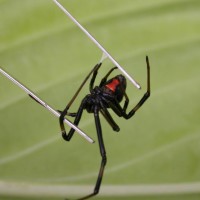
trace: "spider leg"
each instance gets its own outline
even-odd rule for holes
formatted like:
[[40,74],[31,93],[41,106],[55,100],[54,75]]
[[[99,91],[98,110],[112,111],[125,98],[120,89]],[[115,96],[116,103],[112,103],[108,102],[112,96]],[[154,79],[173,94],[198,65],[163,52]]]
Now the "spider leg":
[[99,68],[101,64],[102,63],[98,63],[98,65],[97,63],[86,77],[76,92],[70,101],[67,105],[65,109],[64,108],[63,113],[65,113],[66,116],[68,110],[78,95],[85,84],[93,72],[97,70],[97,68]]
[[123,108],[123,112],[126,112],[129,102],[129,99],[124,89],[121,87],[120,89],[123,94],[123,95],[125,98],[125,100]]
[[68,111],[66,115],[72,117],[76,117],[77,113],[70,113]]
[[95,69],[93,71],[93,75],[90,82],[90,92],[91,92],[94,86],[94,84],[98,71],[102,64],[103,63],[98,63],[95,67]]
[[125,98],[126,98],[123,108],[121,107],[119,103],[115,100],[113,104],[113,102],[109,102],[109,105],[112,109],[118,116],[123,117],[126,119],[128,119],[132,117],[135,113],[144,103],[150,96],[150,66],[148,58],[148,56],[146,56],[147,70],[147,90],[143,97],[141,99],[131,111],[127,114],[126,111],[129,101],[128,97],[126,93],[124,93]]
[[109,75],[116,69],[118,68],[116,67],[112,67],[114,68],[111,68],[107,74],[106,74],[104,78],[103,77],[100,83],[99,87],[102,87],[106,82]]
[[103,116],[110,125],[112,127],[113,131],[119,132],[120,130],[120,128],[119,127],[113,119],[108,111],[109,110],[102,110],[100,111]]
[[119,132],[120,130],[120,128],[119,127],[113,119],[109,112],[104,104],[100,101],[100,102],[102,109],[100,111],[102,115],[103,115],[106,120],[110,125],[113,129],[114,131]]
[[123,108],[123,111],[126,112],[129,102],[129,99],[126,93],[124,93],[125,100]]
[[[87,97],[85,97],[82,101],[77,113],[72,113],[70,114],[74,117],[75,115],[75,117],[74,123],[77,127],[79,123],[83,112],[84,107],[85,109],[85,104],[87,100]],[[72,127],[68,133],[67,135],[63,121],[63,118],[59,118],[60,125],[62,133],[62,136],[64,140],[69,141],[70,141],[75,131]]]
[[69,113],[68,112],[69,109],[72,104],[78,95],[85,84],[93,72],[97,71],[101,65],[101,63],[98,63],[98,65],[97,63],[86,77],[76,92],[72,98],[63,111],[59,111],[61,114],[59,118],[60,125],[62,132],[65,131],[63,120],[64,120],[65,115],[68,115],[74,117],[76,116],[76,113],[71,114]]
[[99,117],[99,109],[96,105],[94,109],[94,114],[95,122],[97,133],[99,145],[101,157],[102,157],[101,164],[99,171],[98,177],[96,183],[93,193],[90,194],[86,196],[79,199],[80,200],[84,200],[94,196],[98,194],[99,192],[102,180],[105,166],[107,161],[106,152],[103,140],[101,125]]
[[127,114],[124,112],[124,118],[128,119],[132,117],[135,113],[144,103],[150,96],[150,66],[148,56],[146,56],[147,70],[147,90],[143,97],[141,99],[133,109]]
[[[66,115],[72,117],[76,117],[77,113],[73,113],[67,112]],[[63,111],[57,110],[61,115]]]

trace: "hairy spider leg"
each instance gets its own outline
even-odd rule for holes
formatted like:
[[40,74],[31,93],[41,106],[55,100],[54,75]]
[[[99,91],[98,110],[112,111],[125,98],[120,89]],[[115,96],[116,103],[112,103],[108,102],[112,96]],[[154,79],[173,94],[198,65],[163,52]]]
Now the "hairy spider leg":
[[128,119],[132,117],[135,113],[144,103],[150,96],[150,66],[148,56],[146,56],[147,70],[147,90],[143,97],[141,99],[131,111],[127,114],[126,112],[127,106],[128,108],[129,100],[127,95],[124,91],[124,95],[126,99],[124,105],[122,109],[121,105],[117,101],[116,99],[114,103],[112,102],[108,102],[112,110],[120,117],[125,117],[123,118]]
[[[102,63],[101,62],[97,64],[96,64],[84,80],[74,95],[70,101],[67,105],[65,109],[62,111],[57,110],[61,113],[61,114],[59,118],[60,127],[62,132],[62,134],[67,135],[66,132],[64,124],[64,117],[67,115],[73,117],[75,117],[77,113],[68,113],[68,111],[70,107],[78,95],[85,84],[93,72],[100,67]],[[71,140],[71,137],[70,138]]]

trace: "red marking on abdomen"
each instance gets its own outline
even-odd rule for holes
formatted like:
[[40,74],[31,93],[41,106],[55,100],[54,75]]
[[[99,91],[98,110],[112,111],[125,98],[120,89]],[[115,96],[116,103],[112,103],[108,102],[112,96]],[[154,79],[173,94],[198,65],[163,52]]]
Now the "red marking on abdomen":
[[113,79],[112,82],[111,82],[105,86],[108,88],[112,91],[115,92],[116,88],[119,84],[120,83],[118,79]]

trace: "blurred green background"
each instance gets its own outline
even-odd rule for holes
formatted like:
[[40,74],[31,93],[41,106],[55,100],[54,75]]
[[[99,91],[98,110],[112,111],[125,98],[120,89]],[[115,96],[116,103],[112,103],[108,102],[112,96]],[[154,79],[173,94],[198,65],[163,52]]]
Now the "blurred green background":
[[[146,90],[146,70],[145,55],[149,56],[151,67],[151,85],[152,93],[151,97],[138,112],[134,117],[127,121],[112,115],[122,130],[118,133],[113,132],[104,119],[101,120],[108,161],[103,180],[101,196],[93,198],[99,199],[172,200],[194,200],[200,198],[200,125],[199,120],[200,102],[200,0],[194,0],[103,0],[99,1],[89,0],[61,0],[60,2],[78,19],[128,72],[141,84],[142,90],[138,90],[128,82],[127,92],[130,99],[130,109],[136,104]],[[101,51],[63,14],[51,0],[0,0],[0,66],[19,80],[55,109],[63,109],[89,71],[99,60],[101,56]],[[80,186],[90,185],[92,190],[95,183],[100,163],[98,143],[90,144],[76,134],[68,144],[60,136],[60,130],[57,119],[43,108],[34,102],[21,90],[0,74],[0,200],[24,200],[41,199],[58,200],[63,199],[62,195],[45,198],[45,195],[38,196],[35,190],[35,194],[27,195],[26,190],[12,193],[7,191],[8,187],[14,190],[18,185],[50,185],[61,186],[76,185]],[[115,195],[116,191],[109,197],[102,191],[107,185],[118,186],[128,185],[133,187],[144,186],[142,192],[121,196]],[[85,132],[97,141],[93,117],[85,112],[79,125]],[[76,111],[82,98],[88,93],[88,83],[71,108],[72,113]],[[113,65],[108,59],[100,70],[96,84]],[[159,186],[171,186],[175,186],[174,193],[165,190],[159,194]],[[157,191],[149,192],[145,190],[154,185],[158,187]],[[186,186],[182,193],[178,188]],[[194,184],[195,188],[189,188]]]

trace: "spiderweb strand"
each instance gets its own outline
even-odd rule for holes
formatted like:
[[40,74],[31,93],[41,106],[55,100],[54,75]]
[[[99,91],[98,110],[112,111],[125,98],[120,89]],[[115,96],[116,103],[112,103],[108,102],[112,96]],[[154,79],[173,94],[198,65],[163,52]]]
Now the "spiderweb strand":
[[135,87],[139,89],[141,88],[139,84],[123,69],[124,68],[119,65],[119,64],[105,49],[89,32],[71,15],[57,0],[53,0],[58,7],[75,23],[90,39],[91,40],[95,43],[100,50],[108,57],[115,66],[117,66],[120,71],[132,82]]
[[[18,81],[15,79],[1,68],[0,69],[0,73],[1,73],[7,78],[23,90],[34,100],[45,108],[57,117],[60,117],[60,113],[55,110],[43,101],[37,96],[26,87]],[[64,122],[69,126],[75,130],[83,137],[84,137],[88,142],[93,143],[95,142],[81,130],[71,122],[69,120],[65,119],[64,118]]]
[[108,57],[103,51],[102,56],[100,60],[100,64],[101,63],[106,59],[108,58]]

